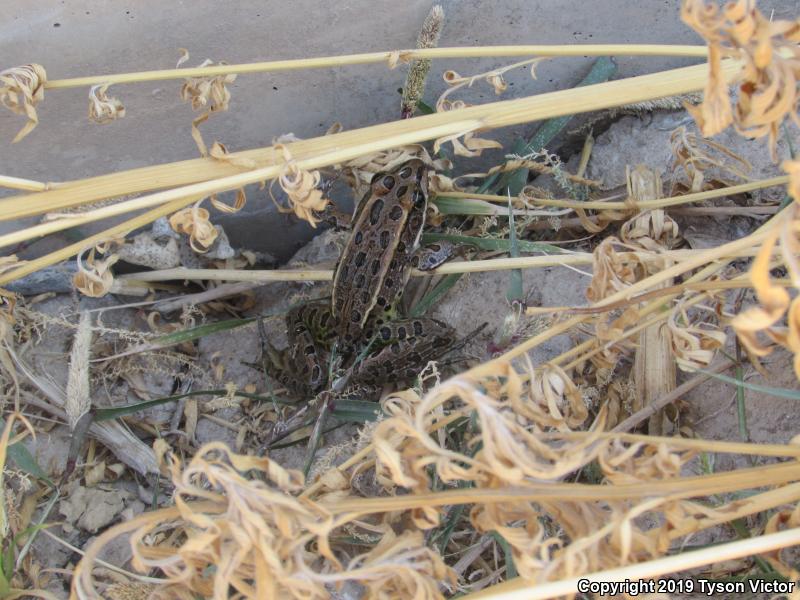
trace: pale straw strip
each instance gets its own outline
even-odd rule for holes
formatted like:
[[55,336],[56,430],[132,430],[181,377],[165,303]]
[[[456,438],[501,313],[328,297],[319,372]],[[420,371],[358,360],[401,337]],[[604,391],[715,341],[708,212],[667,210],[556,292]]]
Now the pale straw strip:
[[[604,201],[600,200],[592,201],[578,201],[557,199],[533,198],[528,198],[528,204],[536,206],[546,206],[576,209],[574,208],[597,210],[628,210],[632,208],[643,210],[662,208],[748,192],[769,187],[786,185],[789,181],[789,175],[784,175],[721,188],[666,198],[639,201],[634,204],[624,202]],[[473,199],[506,204],[508,200],[507,196],[461,192],[447,192],[439,195],[444,198]]]
[[40,182],[27,179],[0,175],[0,187],[28,191],[39,192],[54,189],[58,184]]
[[7,283],[76,255],[85,250],[110,239],[125,235],[136,228],[141,227],[161,217],[172,213],[180,209],[187,203],[191,203],[192,199],[186,200],[182,198],[167,203],[99,233],[67,246],[44,256],[28,261],[16,269],[4,273],[0,279]]
[[800,527],[779,532],[716,545],[702,549],[617,568],[582,575],[578,577],[551,582],[527,582],[519,578],[501,583],[463,597],[463,600],[541,600],[564,597],[572,597],[578,592],[578,583],[582,580],[597,582],[613,582],[636,581],[640,579],[653,579],[669,574],[682,572],[708,565],[717,564],[739,558],[757,555],[800,544]]
[[584,45],[534,45],[455,47],[401,50],[333,56],[190,68],[161,70],[60,79],[46,82],[45,89],[80,87],[102,84],[113,84],[215,76],[227,74],[241,74],[335,67],[376,63],[386,63],[399,54],[402,60],[423,59],[500,57],[531,56],[566,57],[601,56],[664,56],[694,58],[706,58],[708,47],[695,45],[619,44],[588,44]]
[[[305,168],[318,168],[402,144],[414,143],[472,130],[477,122],[480,128],[491,129],[560,116],[598,110],[636,101],[642,101],[700,90],[705,86],[708,65],[703,64],[694,66],[593,85],[417,117],[287,144],[292,156]],[[197,159],[174,164],[148,168],[66,184],[63,189],[40,193],[34,196],[18,196],[0,201],[0,220],[9,220],[63,209],[125,194],[206,180],[239,172],[240,178],[228,177],[229,185],[211,186],[214,192],[237,188],[248,182],[259,181],[275,175],[250,176],[241,172],[241,167],[210,159]],[[245,159],[276,164],[282,161],[272,147],[230,154],[233,159]],[[741,62],[729,60],[723,63],[723,74],[727,80],[733,80],[741,68]],[[300,163],[313,157],[313,162]]]
[[[331,281],[333,276],[333,270],[256,270],[234,269],[192,269],[180,267],[176,268],[120,275],[117,279],[124,280],[129,279],[144,282],[151,282],[175,280],[190,280],[240,282],[312,281]],[[503,270],[582,265],[592,264],[593,256],[590,252],[559,255],[493,259],[447,263],[431,271],[412,270],[412,275],[421,276],[485,272]],[[669,259],[688,261],[701,254],[705,254],[707,250],[677,250],[656,254],[645,254],[639,258],[645,262],[658,261]],[[758,251],[757,247],[739,248],[735,253],[722,255],[722,258],[738,258],[752,256]],[[4,281],[0,277],[0,285]]]

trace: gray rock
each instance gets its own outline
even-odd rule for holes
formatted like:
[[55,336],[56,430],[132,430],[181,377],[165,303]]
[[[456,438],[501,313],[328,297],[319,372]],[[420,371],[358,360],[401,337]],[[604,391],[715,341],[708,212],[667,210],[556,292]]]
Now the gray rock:
[[174,239],[176,240],[180,238],[180,234],[174,231],[169,223],[168,217],[162,217],[153,222],[151,229],[151,232],[153,239],[161,241],[167,239]]
[[77,265],[74,260],[46,267],[10,283],[5,286],[9,291],[23,295],[35,295],[48,292],[63,293],[69,293],[73,290],[72,279],[77,271]]
[[[587,177],[602,181],[605,188],[609,189],[625,185],[626,165],[633,167],[642,163],[660,173],[666,178],[670,175],[670,165],[672,158],[670,139],[673,129],[685,124],[688,132],[701,137],[695,124],[684,110],[671,112],[657,112],[643,117],[631,116],[623,117],[597,138],[587,170]],[[777,145],[778,162],[774,163],[771,158],[767,138],[747,139],[730,127],[711,139],[751,163],[752,169],[747,175],[753,179],[762,179],[782,175],[780,163],[789,156],[789,148],[784,137],[780,135]],[[781,200],[786,192],[781,186],[753,192],[762,199]],[[792,127],[790,130],[794,135],[797,146],[797,129]]]
[[132,264],[143,266],[154,269],[166,269],[178,267],[180,263],[180,255],[177,241],[173,238],[162,238],[157,241],[151,233],[146,232],[135,236],[132,240],[128,241],[118,249],[117,253],[121,259]]

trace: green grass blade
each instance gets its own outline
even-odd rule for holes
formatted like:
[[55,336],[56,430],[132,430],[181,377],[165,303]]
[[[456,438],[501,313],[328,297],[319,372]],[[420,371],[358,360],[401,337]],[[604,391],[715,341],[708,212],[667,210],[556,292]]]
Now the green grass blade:
[[[517,302],[521,303],[524,301],[522,269],[511,269],[509,273],[510,280],[506,296],[509,303]],[[512,258],[518,258],[520,254],[518,245],[511,197],[509,195],[508,205],[510,254]]]
[[793,390],[782,388],[778,388],[749,383],[740,381],[735,378],[701,369],[698,369],[699,372],[736,386],[741,386],[750,390],[767,394],[772,396],[794,400],[800,400],[800,390]]

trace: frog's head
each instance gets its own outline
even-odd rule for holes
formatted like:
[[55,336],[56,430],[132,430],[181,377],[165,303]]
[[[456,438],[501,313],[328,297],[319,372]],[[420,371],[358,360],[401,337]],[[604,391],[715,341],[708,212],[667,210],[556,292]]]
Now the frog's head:
[[377,174],[372,179],[371,186],[373,194],[380,196],[386,196],[393,193],[400,200],[408,194],[413,194],[415,202],[424,202],[427,195],[427,167],[421,159],[412,159],[401,164],[391,171]]

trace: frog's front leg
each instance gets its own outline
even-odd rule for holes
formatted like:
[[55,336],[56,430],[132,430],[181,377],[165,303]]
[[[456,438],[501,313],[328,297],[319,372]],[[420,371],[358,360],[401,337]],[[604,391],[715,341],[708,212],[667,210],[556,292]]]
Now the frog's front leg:
[[433,270],[460,252],[459,246],[448,241],[443,240],[418,248],[412,257],[411,265],[422,271]]
[[351,227],[352,221],[352,215],[338,209],[334,203],[329,202],[320,214],[322,221],[331,226],[337,231],[345,230]]

